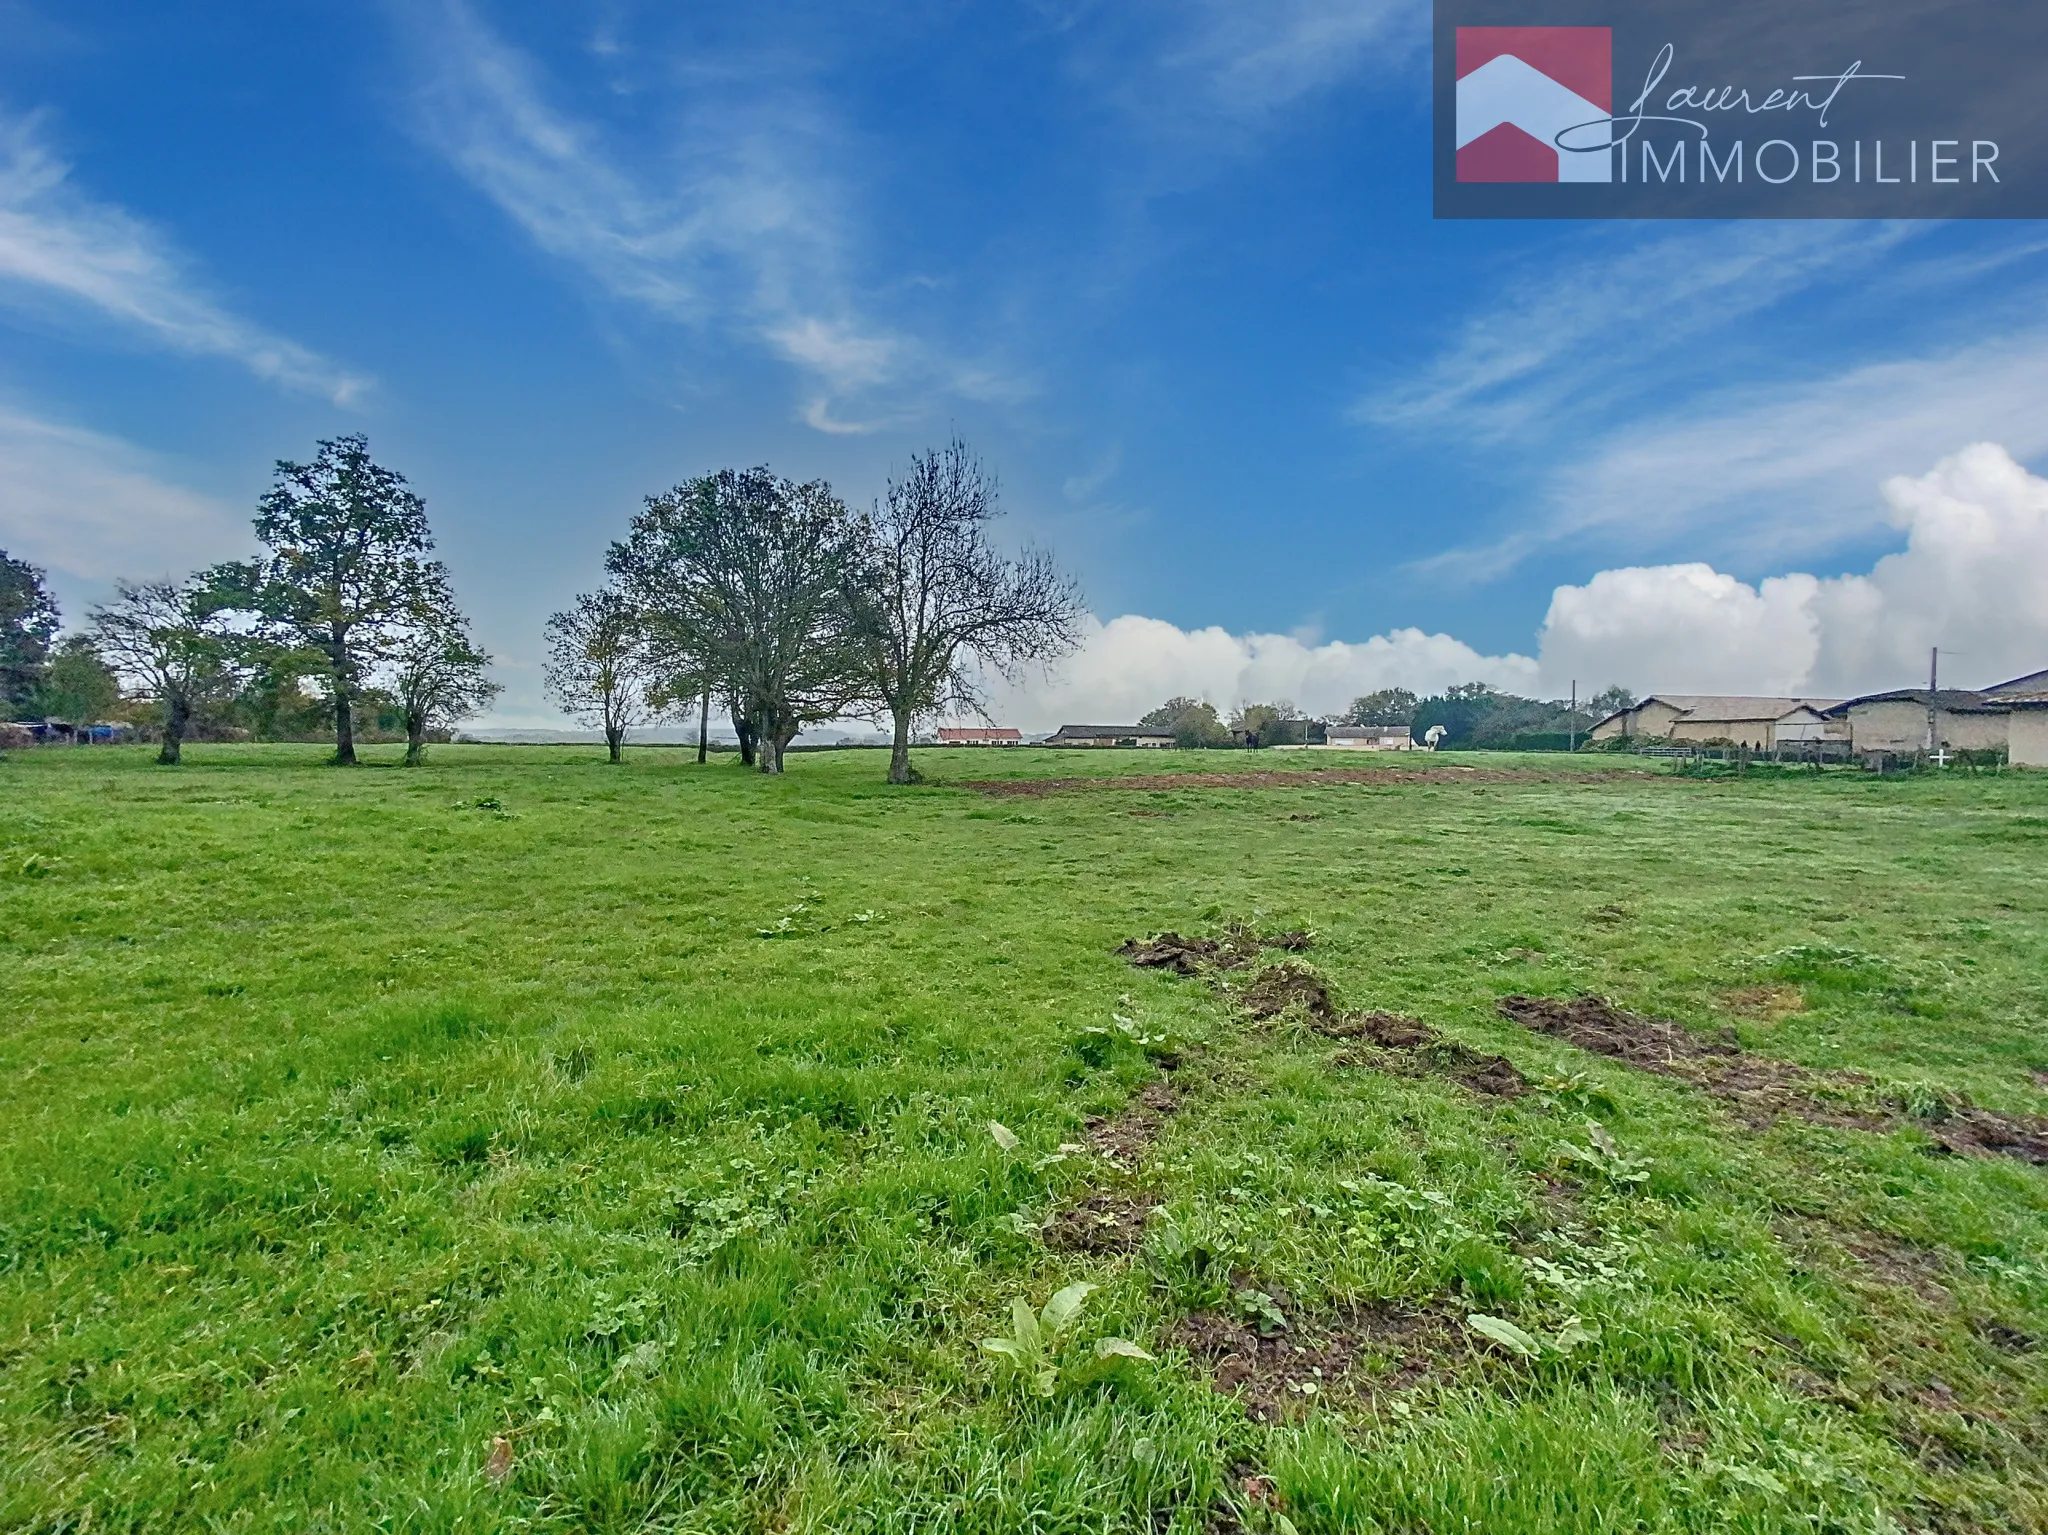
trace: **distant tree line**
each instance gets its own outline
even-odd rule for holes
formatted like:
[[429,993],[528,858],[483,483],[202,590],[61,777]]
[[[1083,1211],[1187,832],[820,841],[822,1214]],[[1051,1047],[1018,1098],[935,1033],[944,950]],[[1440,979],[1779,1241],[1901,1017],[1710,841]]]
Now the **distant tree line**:
[[700,761],[713,706],[732,718],[742,764],[778,774],[792,740],[807,726],[847,717],[887,718],[893,731],[889,782],[915,781],[909,748],[915,722],[951,713],[985,711],[985,680],[1051,661],[1075,647],[1083,610],[1077,587],[1042,549],[1005,555],[991,541],[991,526],[1000,515],[995,477],[962,442],[917,455],[869,512],[853,512],[824,481],[794,482],[767,469],[719,470],[650,497],[606,555],[607,584],[548,619],[545,677],[550,695],[566,713],[602,731],[614,762],[636,726],[698,713]]
[[58,640],[59,614],[42,572],[0,551],[0,698],[10,718],[94,723],[120,717],[145,727],[160,741],[159,762],[178,763],[184,741],[197,731],[234,730],[262,737],[303,737],[324,725],[335,741],[334,762],[353,765],[358,733],[403,734],[408,765],[422,761],[429,739],[488,706],[500,689],[488,676],[490,657],[472,641],[445,566],[436,558],[423,503],[399,474],[373,461],[365,437],[354,435],[320,442],[310,463],[281,462],[254,521],[258,553],[176,578],[116,581],[112,599],[91,609],[84,629]]
[[1629,691],[1615,684],[1573,707],[1570,700],[1537,700],[1500,691],[1482,682],[1453,685],[1437,695],[1421,697],[1403,688],[1386,689],[1355,698],[1347,710],[1319,719],[1305,718],[1291,700],[1239,704],[1226,721],[1208,701],[1177,696],[1140,718],[1141,729],[1171,731],[1182,748],[1261,747],[1304,744],[1317,725],[1408,726],[1418,739],[1434,726],[1444,727],[1441,745],[1451,749],[1558,747],[1584,735],[1604,717],[1637,701]]

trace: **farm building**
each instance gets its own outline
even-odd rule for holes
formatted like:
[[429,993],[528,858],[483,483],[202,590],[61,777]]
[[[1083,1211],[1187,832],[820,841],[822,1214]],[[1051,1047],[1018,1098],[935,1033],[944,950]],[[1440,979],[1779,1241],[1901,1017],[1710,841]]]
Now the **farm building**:
[[2048,768],[2048,697],[2017,698],[2012,704],[2009,718],[2008,759],[2011,765],[2019,767]]
[[1855,751],[1909,753],[1927,749],[1931,714],[1935,746],[1946,750],[2005,751],[2014,765],[2048,765],[2042,712],[2048,709],[2048,672],[2035,672],[1979,691],[1950,689],[1900,689],[1847,700],[1830,713],[1846,721]]
[[1597,741],[1620,738],[1690,744],[1724,743],[1768,751],[1778,745],[1841,737],[1844,728],[1828,715],[1842,700],[1821,698],[1662,694],[1649,696],[1633,707],[1613,713],[1593,726],[1587,738]]
[[1990,699],[1985,693],[1958,689],[1901,689],[1849,699],[1831,712],[1847,723],[1854,752],[1913,753],[1927,748],[1930,712],[1934,721],[1935,745],[1952,750],[2006,750],[2010,704]]
[[1408,725],[1341,726],[1332,725],[1327,728],[1323,745],[1330,748],[1373,750],[1413,750],[1416,744]]
[[1021,744],[1022,738],[1019,730],[1006,727],[940,727],[937,733],[939,744],[943,746],[1013,746]]
[[1175,745],[1175,737],[1172,732],[1134,725],[1081,725],[1064,725],[1042,744],[1049,746],[1066,747],[1117,747],[1170,748]]

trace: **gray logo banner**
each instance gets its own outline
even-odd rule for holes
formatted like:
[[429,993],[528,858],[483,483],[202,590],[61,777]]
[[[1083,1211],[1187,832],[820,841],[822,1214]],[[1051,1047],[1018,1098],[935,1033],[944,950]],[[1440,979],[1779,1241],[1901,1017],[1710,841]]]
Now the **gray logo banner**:
[[1439,218],[2048,218],[2048,4],[2040,0],[1887,0],[1873,5],[1807,0],[1436,0],[1434,47],[1434,208]]

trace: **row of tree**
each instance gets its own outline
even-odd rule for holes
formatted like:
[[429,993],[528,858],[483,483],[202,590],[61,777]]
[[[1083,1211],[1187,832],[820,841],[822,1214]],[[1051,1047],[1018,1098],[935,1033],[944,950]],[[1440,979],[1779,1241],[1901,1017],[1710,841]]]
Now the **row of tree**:
[[1419,737],[1435,726],[1444,726],[1443,745],[1452,749],[1502,747],[1583,735],[1603,717],[1636,702],[1629,690],[1614,685],[1575,706],[1570,700],[1543,701],[1506,693],[1479,681],[1450,687],[1440,694],[1422,698],[1407,689],[1388,689],[1355,698],[1347,710],[1318,720],[1305,717],[1290,700],[1240,704],[1226,720],[1208,701],[1185,697],[1174,697],[1139,720],[1141,728],[1172,731],[1180,748],[1303,745],[1314,725],[1405,725]]
[[777,774],[792,739],[807,725],[848,717],[889,718],[893,729],[889,782],[911,783],[910,739],[918,720],[983,710],[986,681],[1054,661],[1077,644],[1083,609],[1076,585],[1040,548],[1005,555],[990,540],[991,525],[1000,515],[995,477],[963,443],[916,455],[870,511],[854,512],[822,481],[796,483],[765,468],[717,471],[650,498],[606,556],[607,584],[548,619],[545,678],[550,694],[566,712],[602,729],[613,761],[634,726],[722,706],[733,721],[743,762]]
[[437,560],[423,502],[398,473],[375,463],[362,436],[322,441],[311,463],[281,462],[254,521],[259,553],[173,579],[116,582],[113,599],[92,609],[85,630],[57,642],[58,612],[39,571],[0,553],[0,682],[11,717],[47,713],[76,721],[103,718],[121,698],[154,716],[163,763],[176,763],[195,722],[236,716],[275,726],[313,708],[330,720],[337,763],[353,764],[359,716],[392,715],[406,734],[408,764],[421,761],[429,735],[486,707],[501,689],[489,677],[490,657],[473,643],[444,564]]

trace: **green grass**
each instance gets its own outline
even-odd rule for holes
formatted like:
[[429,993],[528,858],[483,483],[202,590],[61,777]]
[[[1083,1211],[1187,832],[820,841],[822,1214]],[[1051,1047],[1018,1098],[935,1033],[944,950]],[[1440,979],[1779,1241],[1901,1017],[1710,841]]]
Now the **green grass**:
[[[926,752],[926,786],[889,791],[875,753],[800,756],[780,781],[670,751],[438,748],[426,768],[326,769],[314,749],[199,746],[173,771],[126,750],[22,752],[0,766],[0,1529],[1187,1531],[1294,1527],[1312,1531],[2048,1531],[2048,1169],[1935,1154],[1928,1138],[1785,1123],[1753,1134],[1693,1089],[1516,1029],[1493,1012],[1503,993],[1594,991],[1815,1067],[1860,1069],[1915,1101],[2048,1111],[2048,777],[1673,779],[1615,760],[1463,758],[1528,780],[978,795],[946,780],[1314,767],[1294,754]],[[1316,930],[1312,959],[1350,1006],[1406,1011],[1553,1088],[1505,1102],[1433,1078],[1332,1066],[1338,1047],[1293,1024],[1251,1025],[1201,982],[1128,969],[1110,951],[1132,933],[1215,930],[1233,918]],[[1170,1340],[1189,1311],[1232,1304],[1229,1273],[1290,1292],[1299,1323],[1389,1298],[1443,1318],[1432,1367],[1388,1390],[1332,1391],[1286,1423],[1255,1423]],[[976,1344],[1072,1279],[1097,1282],[1073,1346],[1116,1332],[1161,1356],[1040,1397]],[[1133,1179],[1087,1153],[1053,1157],[1160,1073],[1111,1015],[1182,1049],[1185,1103]],[[1050,1251],[1038,1224],[1093,1189],[1140,1189],[1165,1202],[1143,1252],[1116,1258]],[[1577,1314],[1600,1336],[1569,1354],[1523,1363],[1463,1328],[1477,1310],[1544,1332]],[[1564,1155],[1597,1113],[1644,1177],[1608,1179]],[[1737,1016],[1727,994],[1759,986],[1805,1006]]]

